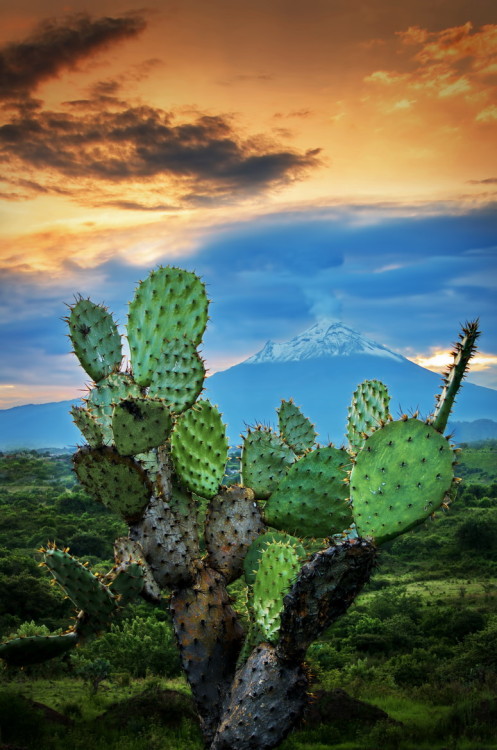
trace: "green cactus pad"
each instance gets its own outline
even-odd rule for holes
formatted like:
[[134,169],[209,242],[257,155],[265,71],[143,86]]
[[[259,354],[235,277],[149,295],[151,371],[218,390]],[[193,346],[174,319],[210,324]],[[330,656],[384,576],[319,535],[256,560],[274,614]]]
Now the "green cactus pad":
[[293,545],[279,542],[271,542],[262,551],[253,587],[252,605],[255,623],[262,634],[264,639],[273,643],[277,640],[284,597],[291,587],[299,572],[301,565],[298,555]]
[[77,452],[73,458],[76,474],[83,485],[95,499],[103,503],[106,507],[119,514],[128,522],[139,519],[153,492],[153,488],[141,466],[128,457],[122,456],[112,448],[104,447],[96,449],[84,448]]
[[361,449],[367,436],[384,423],[390,420],[389,406],[390,398],[386,385],[377,380],[366,380],[358,386],[353,395],[352,402],[348,409],[348,428],[347,435],[351,449],[357,451]]
[[198,401],[194,406],[179,417],[171,436],[171,453],[175,470],[181,482],[191,491],[205,498],[210,498],[216,494],[222,480],[227,459],[228,445],[225,428],[218,409],[207,401]]
[[453,360],[443,375],[442,390],[436,397],[436,409],[430,420],[436,430],[443,433],[447,425],[448,419],[458,391],[461,385],[469,366],[469,362],[476,352],[476,343],[480,333],[477,320],[466,324],[459,335],[459,339],[455,344],[452,352]]
[[277,409],[280,433],[283,439],[294,451],[297,455],[301,455],[312,449],[316,441],[317,434],[313,426],[308,418],[304,416],[299,407],[291,399],[288,401],[282,400],[280,408]]
[[118,332],[117,327],[112,317],[105,307],[95,304],[87,299],[80,299],[70,308],[71,312],[67,320],[69,326],[70,336],[75,352],[82,366],[94,381],[98,382],[110,374],[119,370],[122,358],[121,338]]
[[0,644],[0,657],[11,666],[26,666],[43,662],[56,657],[61,656],[77,645],[78,641],[78,636],[76,632],[72,631],[61,635],[20,637]]
[[205,527],[205,541],[208,554],[207,563],[212,567],[222,573],[228,583],[235,579],[242,573],[244,559],[251,544],[261,533],[264,527],[259,509],[254,500],[254,494],[251,489],[235,485],[228,487],[221,487],[219,494],[212,498],[208,509]]
[[128,327],[128,336],[133,372],[136,382],[143,386],[149,386],[158,361],[172,339],[185,338],[191,341],[195,347],[200,343],[208,318],[208,302],[203,284],[195,274],[181,269],[169,267],[160,267],[139,284],[134,297],[129,306]]
[[75,424],[82,433],[87,443],[94,448],[100,446],[104,443],[104,435],[102,429],[93,415],[88,410],[83,407],[79,407],[73,406],[70,412],[71,415]]
[[103,380],[95,387],[91,389],[87,401],[87,406],[90,413],[97,421],[102,430],[104,438],[104,445],[113,445],[112,419],[114,407],[123,399],[138,397],[141,395],[141,389],[134,382],[130,375],[126,373],[113,373]]
[[346,470],[349,465],[349,457],[345,450],[329,446],[319,448],[303,457],[291,467],[267,502],[263,512],[267,525],[303,536],[318,537],[329,536],[341,532],[349,527],[353,521],[351,510],[347,500],[349,492],[345,481],[347,477]]
[[204,364],[193,343],[186,338],[169,340],[164,349],[159,355],[152,374],[148,392],[149,396],[162,398],[168,405],[171,411],[178,414],[192,406],[202,391],[205,375]]
[[245,580],[248,585],[253,585],[260,562],[263,550],[270,544],[277,542],[293,547],[300,561],[305,560],[308,554],[301,543],[299,539],[288,534],[273,531],[269,531],[260,535],[251,543],[244,560],[243,564]]
[[114,408],[112,419],[112,427],[116,449],[123,455],[135,455],[156,447],[164,443],[170,434],[173,424],[171,414],[167,406],[162,400],[142,397],[138,398],[123,399]]
[[140,594],[143,588],[145,575],[144,567],[138,562],[130,561],[120,565],[115,572],[115,576],[109,586],[111,593],[118,598],[119,605],[123,606],[136,599]]
[[354,518],[359,534],[366,537],[373,537],[378,544],[388,540],[406,531],[431,515],[444,501],[452,483],[454,454],[448,441],[430,425],[413,418],[399,421],[391,422],[371,435],[358,455],[350,475],[350,492],[353,505]]
[[271,429],[258,426],[255,430],[249,430],[244,439],[241,460],[242,483],[253,490],[257,498],[264,499],[270,496],[295,460],[295,455],[291,448]]
[[44,552],[44,561],[57,582],[64,590],[68,597],[72,600],[76,607],[83,610],[94,622],[94,629],[98,631],[107,624],[117,605],[116,600],[108,588],[83,565],[68,553],[67,551],[55,548],[50,548]]

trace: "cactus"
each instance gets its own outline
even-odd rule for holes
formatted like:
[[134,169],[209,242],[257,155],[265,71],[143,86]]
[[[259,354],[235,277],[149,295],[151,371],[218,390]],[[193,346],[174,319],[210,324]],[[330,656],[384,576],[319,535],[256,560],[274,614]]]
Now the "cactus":
[[[164,590],[171,590],[170,607],[181,658],[196,703],[206,746],[213,750],[274,749],[296,723],[307,702],[307,674],[304,662],[307,647],[349,607],[373,572],[380,544],[408,530],[453,498],[454,450],[442,433],[478,337],[477,323],[469,323],[463,330],[433,416],[424,422],[415,417],[393,421],[388,410],[389,396],[384,384],[370,380],[358,387],[349,410],[349,449],[317,445],[313,426],[292,401],[283,401],[278,410],[279,432],[259,424],[244,435],[241,462],[242,485],[221,487],[229,445],[218,408],[200,398],[205,374],[198,348],[208,319],[208,302],[203,284],[193,273],[176,268],[158,268],[139,284],[129,308],[127,332],[132,368],[121,371],[121,346],[114,321],[106,309],[82,298],[72,307],[68,322],[74,350],[87,373],[94,379],[84,406],[71,411],[87,443],[74,456],[74,470],[89,493],[128,522],[129,535],[115,541],[115,567],[104,577],[94,576],[65,551],[51,546],[42,551],[44,563],[79,610],[74,627],[62,635],[15,639],[0,645],[0,657],[12,665],[31,664],[58,656],[106,629],[124,606],[138,596],[158,604]],[[249,627],[245,633],[246,615],[235,612],[226,586],[243,575],[246,584]]]

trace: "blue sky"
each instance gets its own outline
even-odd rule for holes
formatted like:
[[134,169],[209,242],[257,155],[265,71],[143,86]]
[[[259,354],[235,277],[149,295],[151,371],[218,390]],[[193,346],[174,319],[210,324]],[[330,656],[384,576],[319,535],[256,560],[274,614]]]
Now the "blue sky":
[[[465,211],[436,206],[407,209],[384,206],[367,206],[266,215],[255,221],[224,225],[206,233],[204,239],[195,238],[183,254],[176,251],[172,259],[165,248],[158,261],[194,270],[205,280],[211,300],[210,320],[202,351],[211,370],[222,369],[247,357],[270,339],[280,341],[292,337],[322,317],[337,319],[410,358],[449,348],[462,322],[480,317],[482,332],[480,350],[488,356],[497,353],[496,309],[497,259],[497,220],[494,206]],[[20,270],[3,274],[0,331],[3,349],[2,386],[15,385],[24,396],[21,402],[54,400],[77,395],[87,379],[70,351],[63,317],[77,292],[109,307],[122,325],[126,320],[126,306],[139,279],[145,277],[151,266],[113,258],[86,269],[73,261],[65,263],[64,273],[54,278]],[[469,380],[497,388],[497,364],[491,361],[485,370],[475,369]],[[7,399],[13,388],[2,388]]]

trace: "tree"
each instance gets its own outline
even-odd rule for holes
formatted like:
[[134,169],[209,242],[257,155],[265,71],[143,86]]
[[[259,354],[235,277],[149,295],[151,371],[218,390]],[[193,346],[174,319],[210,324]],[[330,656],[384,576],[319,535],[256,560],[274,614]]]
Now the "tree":
[[[67,552],[52,545],[44,551],[44,563],[80,610],[75,627],[63,635],[14,639],[0,646],[0,656],[13,665],[39,661],[61,654],[108,628],[123,605],[140,595],[158,603],[164,590],[171,590],[171,613],[183,667],[192,689],[206,745],[213,750],[275,748],[297,721],[307,702],[307,673],[303,662],[308,646],[345,611],[368,580],[375,563],[377,546],[409,530],[452,499],[455,454],[443,432],[456,394],[476,345],[477,323],[470,323],[462,331],[434,413],[426,422],[405,415],[395,422],[389,414],[389,395],[383,383],[368,380],[355,391],[348,419],[349,450],[317,445],[315,429],[292,401],[283,401],[278,411],[279,433],[260,425],[246,433],[241,458],[241,485],[221,486],[229,448],[218,408],[199,398],[206,373],[197,351],[206,325],[208,302],[202,282],[194,274],[175,268],[159,268],[139,285],[129,309],[127,333],[131,355],[131,370],[122,370],[121,340],[113,318],[105,308],[80,297],[71,309],[67,322],[75,352],[94,384],[84,406],[71,411],[88,444],[74,456],[75,470],[86,491],[126,520],[130,534],[115,541],[115,568],[103,579],[94,576]],[[243,575],[248,588],[249,620],[244,628],[226,587]]]

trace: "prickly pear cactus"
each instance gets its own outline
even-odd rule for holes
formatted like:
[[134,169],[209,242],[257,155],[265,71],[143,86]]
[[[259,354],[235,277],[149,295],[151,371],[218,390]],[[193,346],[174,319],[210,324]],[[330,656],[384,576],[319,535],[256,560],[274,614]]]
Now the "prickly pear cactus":
[[[114,543],[115,567],[105,576],[94,575],[66,551],[52,545],[42,551],[44,564],[78,610],[74,627],[62,635],[17,638],[0,645],[0,657],[13,666],[32,664],[69,653],[76,645],[108,628],[126,604],[139,596],[158,604],[166,591],[170,596],[171,614],[184,669],[196,703],[206,746],[213,750],[269,750],[277,746],[296,723],[307,702],[307,673],[303,662],[308,646],[347,609],[372,574],[379,545],[412,528],[453,497],[454,450],[442,432],[476,345],[477,323],[467,323],[454,350],[454,362],[446,374],[433,416],[423,423],[415,417],[392,421],[388,410],[389,394],[380,381],[366,381],[357,388],[349,412],[349,449],[318,445],[313,424],[292,401],[283,401],[277,411],[279,431],[258,425],[243,437],[241,464],[242,485],[222,486],[228,448],[225,429],[218,407],[200,398],[206,373],[198,350],[208,318],[208,301],[203,283],[192,272],[161,266],[140,283],[130,304],[127,331],[131,361],[130,369],[122,370],[122,347],[117,327],[107,308],[78,297],[67,320],[74,351],[93,382],[83,405],[71,411],[85,442],[74,456],[74,469],[86,491],[129,523],[129,534]],[[242,576],[246,587],[248,615],[234,610],[226,585]]]

